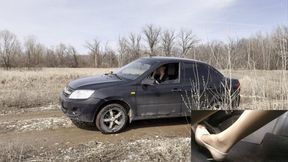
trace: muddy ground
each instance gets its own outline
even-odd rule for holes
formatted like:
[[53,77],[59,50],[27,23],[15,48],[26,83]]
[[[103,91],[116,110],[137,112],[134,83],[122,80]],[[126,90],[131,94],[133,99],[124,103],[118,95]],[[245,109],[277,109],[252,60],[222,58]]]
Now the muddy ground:
[[4,111],[0,111],[0,161],[91,161],[190,161],[190,125],[188,119],[183,118],[137,121],[129,125],[124,132],[117,134],[105,135],[101,133],[93,127],[89,126],[80,129],[75,126],[59,109],[58,105],[50,105],[50,106],[21,109],[13,109]]

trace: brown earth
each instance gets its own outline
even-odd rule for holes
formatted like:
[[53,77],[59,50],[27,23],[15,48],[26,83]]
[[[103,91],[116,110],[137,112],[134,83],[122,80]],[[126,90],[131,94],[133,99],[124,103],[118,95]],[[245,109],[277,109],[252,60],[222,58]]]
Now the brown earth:
[[138,159],[142,161],[173,161],[177,160],[190,161],[190,132],[191,128],[188,119],[184,118],[164,119],[136,121],[131,123],[124,132],[117,134],[104,135],[93,127],[87,127],[81,129],[74,126],[70,120],[59,110],[57,105],[51,105],[47,107],[35,108],[30,108],[20,111],[15,110],[0,114],[0,161],[62,161],[134,161]]

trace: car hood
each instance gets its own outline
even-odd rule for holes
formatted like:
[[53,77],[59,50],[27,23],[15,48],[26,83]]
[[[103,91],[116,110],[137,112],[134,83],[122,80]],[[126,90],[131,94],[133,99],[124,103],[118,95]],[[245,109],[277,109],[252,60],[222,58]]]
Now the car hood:
[[69,87],[73,89],[84,88],[96,88],[101,85],[101,86],[115,84],[118,84],[124,81],[122,80],[121,80],[115,76],[111,75],[100,75],[98,76],[94,76],[82,78],[74,80],[69,83]]

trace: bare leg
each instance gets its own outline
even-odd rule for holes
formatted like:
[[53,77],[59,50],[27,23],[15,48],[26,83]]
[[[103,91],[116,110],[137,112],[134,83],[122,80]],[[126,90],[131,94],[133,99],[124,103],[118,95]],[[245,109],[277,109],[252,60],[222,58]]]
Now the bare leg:
[[242,139],[268,123],[282,114],[287,111],[275,111],[253,110],[247,110],[243,112],[243,113],[239,118],[238,120],[225,130],[218,134],[204,135],[201,137],[204,142],[210,145],[218,150],[222,152],[228,152],[232,146]]

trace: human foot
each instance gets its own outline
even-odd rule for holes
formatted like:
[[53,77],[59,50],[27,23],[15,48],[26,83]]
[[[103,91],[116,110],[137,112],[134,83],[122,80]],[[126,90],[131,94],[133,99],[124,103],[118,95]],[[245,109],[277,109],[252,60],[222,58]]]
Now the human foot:
[[[227,153],[223,152],[222,151],[222,150],[217,149],[210,145],[214,142],[208,140],[211,140],[207,137],[211,136],[207,129],[203,126],[202,125],[198,125],[196,128],[195,133],[195,139],[198,144],[207,149],[208,149],[212,156],[215,161],[222,161],[227,155]],[[209,143],[210,141],[211,143],[211,144]]]

